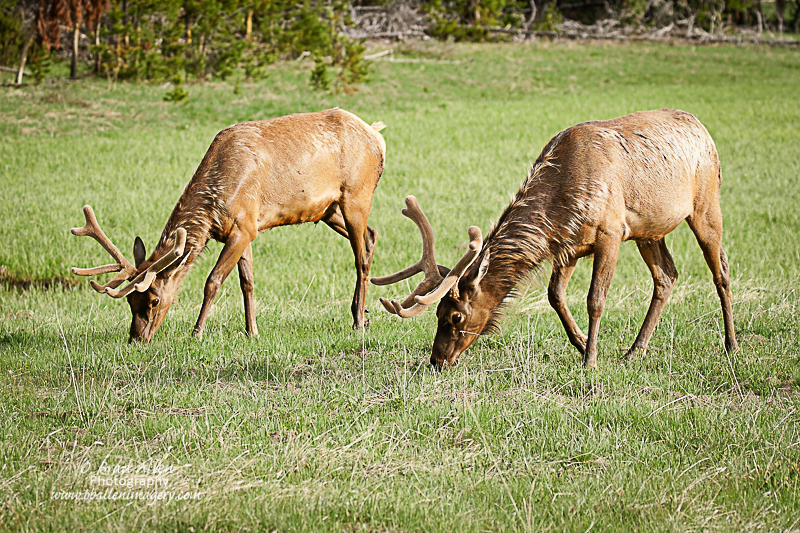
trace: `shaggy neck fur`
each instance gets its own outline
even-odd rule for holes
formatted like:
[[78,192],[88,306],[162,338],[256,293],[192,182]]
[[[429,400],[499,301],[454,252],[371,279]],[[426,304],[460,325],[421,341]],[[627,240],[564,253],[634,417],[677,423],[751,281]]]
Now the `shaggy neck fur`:
[[156,260],[171,250],[174,243],[177,229],[183,227],[187,232],[185,251],[189,255],[179,260],[182,266],[174,275],[182,278],[189,269],[191,265],[205,248],[210,238],[211,221],[213,216],[205,203],[197,201],[198,194],[189,190],[192,184],[190,183],[173,210],[163,230],[159,241],[153,252],[151,260]]
[[[513,292],[516,286],[538,268],[542,262],[550,258],[557,263],[569,256],[574,240],[573,236],[583,224],[585,218],[584,203],[579,200],[584,195],[579,191],[564,191],[557,159],[558,147],[562,136],[558,135],[550,141],[530,170],[526,179],[487,237],[481,253],[472,268],[477,270],[487,253],[489,258],[487,271],[480,283],[481,292],[486,293],[494,307],[492,316],[483,331],[494,329],[502,309],[502,301]],[[554,194],[554,187],[560,189],[558,194]],[[564,193],[569,195],[565,202]]]

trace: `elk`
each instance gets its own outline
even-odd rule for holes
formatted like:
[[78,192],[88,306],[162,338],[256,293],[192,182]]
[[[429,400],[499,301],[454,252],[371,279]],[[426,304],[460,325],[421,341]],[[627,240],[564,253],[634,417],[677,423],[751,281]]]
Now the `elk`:
[[244,302],[246,333],[258,336],[255,314],[252,242],[260,232],[278,226],[322,221],[349,241],[355,258],[357,281],[351,308],[354,329],[366,327],[365,302],[369,273],[378,233],[367,224],[374,191],[383,172],[386,146],[380,131],[385,125],[381,122],[368,125],[351,113],[336,108],[314,113],[294,114],[263,121],[245,122],[226,128],[217,134],[174,208],[150,258],[139,236],[134,241],[134,264],[130,263],[101,230],[90,205],[84,207],[86,226],[72,229],[73,235],[88,235],[98,241],[116,260],[115,264],[86,269],[71,268],[74,274],[88,276],[111,272],[120,272],[104,286],[91,279],[91,286],[98,292],[117,298],[126,297],[132,312],[129,342],[148,343],[158,329],[171,305],[184,276],[211,238],[225,244],[205,284],[203,303],[194,330],[196,336],[201,337],[215,296],[228,275],[237,265]]
[[[423,256],[417,264],[395,274],[371,279],[374,284],[387,285],[424,271],[426,277],[404,302],[380,300],[386,310],[405,318],[414,316],[438,300],[438,324],[431,356],[432,366],[453,365],[481,334],[496,328],[504,299],[511,294],[520,281],[547,259],[553,263],[547,298],[561,320],[571,344],[583,355],[583,365],[596,369],[599,327],[621,242],[633,240],[652,275],[655,290],[641,329],[626,357],[644,353],[678,275],[663,238],[686,219],[704,255],[721,303],[725,335],[724,347],[729,354],[737,350],[733,320],[728,261],[721,244],[723,226],[720,204],[721,171],[715,144],[704,126],[690,113],[667,109],[635,113],[611,120],[582,123],[560,132],[547,143],[518,191],[484,242],[479,227],[469,228],[470,247],[451,272],[435,263],[433,231],[415,199],[408,196],[403,213],[417,223],[423,237]],[[579,258],[594,255],[591,282],[587,298],[588,336],[581,331],[566,304],[566,288]]]

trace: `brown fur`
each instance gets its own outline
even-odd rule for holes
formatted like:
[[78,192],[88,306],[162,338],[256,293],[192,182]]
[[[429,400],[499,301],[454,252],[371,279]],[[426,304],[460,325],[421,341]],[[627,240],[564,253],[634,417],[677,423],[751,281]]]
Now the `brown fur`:
[[[721,246],[722,220],[719,202],[720,168],[715,145],[705,128],[692,114],[673,110],[639,112],[613,120],[583,123],[562,131],[545,146],[519,190],[487,238],[478,259],[459,281],[459,290],[439,304],[439,324],[431,362],[453,364],[478,336],[495,326],[503,302],[520,280],[549,258],[554,266],[548,291],[550,302],[557,312],[573,345],[584,355],[584,365],[595,368],[599,324],[621,242],[634,239],[654,278],[654,292],[649,311],[630,353],[644,352],[678,274],[663,239],[685,219],[695,234],[711,270],[723,309],[726,351],[737,349],[733,325],[727,258]],[[593,276],[587,303],[589,314],[589,337],[580,331],[565,304],[565,289],[578,258],[594,254]]]
[[367,281],[378,232],[367,225],[373,194],[384,168],[385,142],[378,132],[384,127],[381,122],[370,126],[354,115],[338,108],[315,113],[295,114],[264,121],[236,124],[218,133],[173,210],[151,257],[144,261],[144,248],[140,241],[136,268],[139,273],[170,250],[177,230],[182,227],[187,231],[186,252],[182,258],[158,276],[146,292],[133,292],[128,297],[133,316],[129,339],[148,342],[163,321],[183,277],[211,238],[226,243],[205,285],[203,304],[194,331],[201,336],[213,301],[222,283],[237,264],[244,301],[247,333],[257,335],[253,287],[251,243],[260,232],[278,226],[322,221],[351,242],[357,270],[357,284],[351,309],[355,328],[367,326],[364,310]]

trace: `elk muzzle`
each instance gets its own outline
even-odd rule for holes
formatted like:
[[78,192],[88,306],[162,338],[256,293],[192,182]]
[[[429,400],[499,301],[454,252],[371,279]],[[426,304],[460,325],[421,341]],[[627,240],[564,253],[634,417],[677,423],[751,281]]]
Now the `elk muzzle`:
[[430,361],[431,365],[438,369],[454,366],[458,361],[460,355],[470,347],[478,338],[479,334],[463,330],[455,326],[445,319],[440,321],[434,341]]
[[153,320],[148,320],[136,315],[133,316],[130,330],[128,344],[132,343],[149,344],[157,330],[158,330],[166,315],[166,309],[156,315]]
[[169,293],[163,294],[163,292],[155,288],[141,293],[135,292],[130,294],[127,299],[131,309],[132,317],[129,335],[129,343],[135,343],[148,344],[162,323],[172,303],[173,299]]

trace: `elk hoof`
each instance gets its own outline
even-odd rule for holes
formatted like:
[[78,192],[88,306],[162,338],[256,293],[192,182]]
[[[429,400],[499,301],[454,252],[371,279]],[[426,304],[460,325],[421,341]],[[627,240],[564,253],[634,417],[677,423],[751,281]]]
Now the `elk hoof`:
[[739,351],[738,343],[734,340],[733,342],[725,342],[725,350],[728,355],[733,354]]
[[354,331],[365,329],[368,327],[370,323],[368,319],[365,319],[362,325],[357,322],[355,322],[352,327]]

